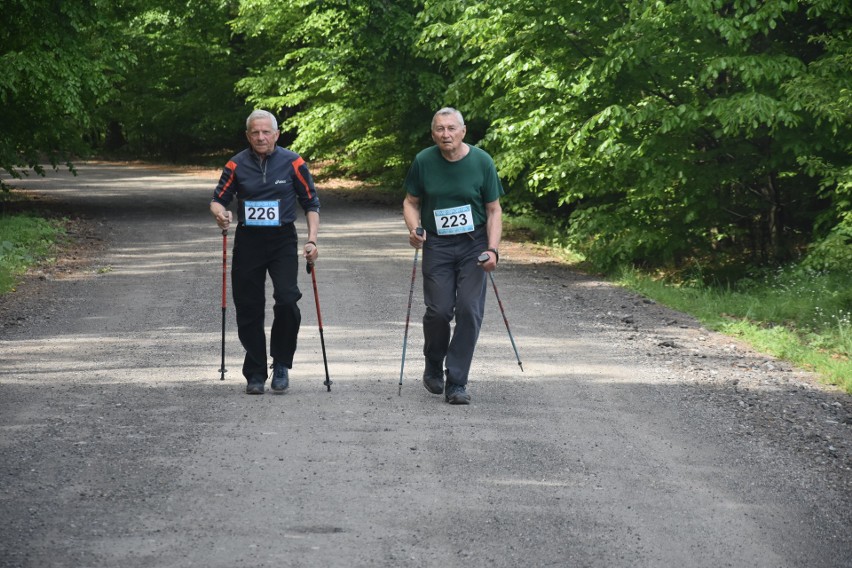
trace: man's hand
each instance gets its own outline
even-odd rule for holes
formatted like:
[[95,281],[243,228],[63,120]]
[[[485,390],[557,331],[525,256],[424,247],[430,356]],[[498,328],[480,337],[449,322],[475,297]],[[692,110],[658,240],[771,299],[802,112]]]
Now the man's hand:
[[477,260],[479,265],[487,272],[491,272],[496,269],[498,259],[497,254],[490,250],[487,250],[480,254]]
[[211,203],[210,209],[211,213],[214,217],[219,228],[226,232],[232,222],[232,212],[228,210],[223,206],[215,201]]
[[232,212],[226,210],[220,215],[216,215],[216,222],[220,229],[225,230],[229,228],[232,221]]
[[421,249],[426,239],[426,234],[422,227],[418,227],[411,230],[409,236],[409,241],[411,246],[418,249]]
[[313,264],[318,257],[318,248],[315,242],[309,241],[305,244],[304,251],[304,257],[309,264]]

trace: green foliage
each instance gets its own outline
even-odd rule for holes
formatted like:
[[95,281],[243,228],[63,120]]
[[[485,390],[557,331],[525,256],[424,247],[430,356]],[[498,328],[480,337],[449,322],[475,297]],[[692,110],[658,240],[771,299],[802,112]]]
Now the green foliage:
[[228,22],[236,13],[239,0],[218,0],[214,2],[167,0],[131,0],[119,3],[96,0],[72,2],[6,0],[2,12],[16,14],[0,28],[0,102],[4,111],[3,135],[0,139],[0,167],[15,178],[31,169],[39,173],[46,159],[55,167],[64,160],[70,168],[72,159],[103,149],[130,157],[155,156],[172,160],[199,153],[233,148],[244,143],[242,124],[249,109],[235,91],[234,82],[245,73],[245,62],[254,58],[251,45],[232,35]]
[[296,136],[291,146],[309,158],[333,158],[339,168],[354,174],[366,175],[384,172],[398,179],[416,149],[424,143],[432,113],[440,98],[444,82],[434,66],[412,54],[416,31],[414,20],[419,2],[412,0],[391,3],[379,0],[325,1],[300,0],[284,3],[268,0],[249,0],[242,3],[239,16],[234,23],[236,31],[263,43],[266,47],[250,75],[239,82],[239,87],[254,106],[268,109],[284,117],[283,128]]
[[847,261],[848,214],[852,213],[852,88],[852,4],[830,0],[672,0],[665,2],[598,0],[401,0],[294,0],[288,3],[271,0],[134,0],[118,3],[95,0],[73,3],[7,1],[9,12],[21,15],[0,28],[0,96],[5,114],[0,159],[6,172],[37,165],[44,154],[54,162],[89,145],[168,157],[245,145],[241,126],[250,107],[268,108],[279,116],[286,134],[281,141],[312,159],[331,159],[339,170],[359,176],[384,176],[396,186],[415,152],[429,144],[428,123],[434,110],[448,104],[458,107],[468,120],[468,140],[491,152],[510,191],[503,203],[507,212],[546,218],[563,240],[599,269],[627,263],[639,266],[685,268],[699,261],[712,270],[744,271],[749,265],[779,265],[809,254],[809,266],[840,267]]
[[28,268],[47,257],[52,250],[56,239],[64,233],[60,223],[28,215],[20,214],[18,215],[0,215],[0,293],[5,293],[13,289],[17,279]]
[[427,3],[420,20],[424,27],[420,45],[424,53],[448,66],[453,80],[447,92],[462,109],[491,123],[484,142],[515,190],[509,202],[553,203],[546,196],[553,193],[567,214],[568,240],[597,266],[607,268],[625,261],[646,265],[677,265],[692,257],[712,258],[721,265],[731,262],[778,262],[791,257],[810,239],[813,222],[828,222],[850,208],[848,185],[850,147],[848,85],[849,9],[821,1],[712,2],[693,0],[665,2],[579,2],[514,0],[468,4],[439,0]]
[[852,264],[852,213],[847,213],[844,217],[829,233],[826,237],[814,243],[802,263],[803,267],[819,271],[841,273],[848,273]]
[[[42,173],[41,165],[46,160],[55,166],[89,150],[87,140],[100,126],[96,110],[115,96],[114,84],[124,71],[133,56],[114,48],[113,40],[117,32],[116,25],[123,12],[111,2],[92,0],[73,2],[59,2],[48,0],[4,0],[2,13],[15,16],[5,18],[0,30],[0,105],[3,111],[2,136],[0,140],[0,168],[16,179],[29,169]],[[9,189],[1,179],[0,188]]]
[[253,46],[232,34],[228,22],[237,14],[238,0],[159,0],[155,2],[140,2],[139,11],[124,27],[123,48],[136,55],[135,63],[122,84],[118,104],[104,110],[105,121],[112,126],[105,134],[103,142],[107,149],[133,155],[155,156],[161,159],[174,160],[207,152],[239,147],[245,145],[244,122],[250,110],[236,93],[234,86],[237,79],[246,73],[246,62],[254,57]]

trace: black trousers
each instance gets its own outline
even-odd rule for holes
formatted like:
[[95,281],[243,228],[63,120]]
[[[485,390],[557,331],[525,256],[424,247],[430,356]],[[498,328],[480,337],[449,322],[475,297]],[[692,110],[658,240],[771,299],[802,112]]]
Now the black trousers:
[[242,371],[247,380],[254,376],[261,375],[265,378],[268,374],[266,339],[264,324],[266,294],[265,284],[267,272],[273,284],[274,312],[270,341],[270,354],[274,360],[284,363],[290,369],[292,365],[302,316],[297,303],[302,296],[298,286],[298,237],[293,223],[279,227],[254,227],[238,226],[235,235],[231,275],[232,293],[236,314],[239,339],[246,352]]

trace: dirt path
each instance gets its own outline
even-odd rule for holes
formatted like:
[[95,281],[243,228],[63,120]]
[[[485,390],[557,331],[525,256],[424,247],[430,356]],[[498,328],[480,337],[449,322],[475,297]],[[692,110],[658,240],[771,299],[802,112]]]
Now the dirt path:
[[221,237],[205,210],[217,173],[181,174],[150,168],[84,163],[75,178],[61,172],[23,182],[86,217],[105,244],[86,269],[38,278],[0,303],[0,566],[394,567],[398,566],[769,567],[852,567],[852,408],[850,396],[815,386],[806,374],[701,328],[690,319],[507,243],[496,278],[526,372],[520,373],[491,291],[470,385],[472,406],[452,407],[421,387],[421,295],[417,287],[402,397],[396,394],[411,262],[399,210],[360,202],[337,190],[322,193],[321,259],[317,271],[333,392],[326,390],[310,280],[301,270],[303,328],[288,395],[245,396],[239,371],[241,354],[229,308],[227,381],[219,381]]

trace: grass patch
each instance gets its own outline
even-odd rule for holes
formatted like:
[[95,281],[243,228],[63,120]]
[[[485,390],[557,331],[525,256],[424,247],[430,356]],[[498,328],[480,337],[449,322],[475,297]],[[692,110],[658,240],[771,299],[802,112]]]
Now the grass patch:
[[41,218],[27,214],[0,215],[0,294],[5,294],[14,289],[19,277],[31,267],[39,263],[52,261],[51,255],[57,240],[65,234],[61,221]]
[[827,382],[841,387],[852,395],[852,274],[822,273],[793,267],[778,270],[740,281],[733,285],[709,285],[695,282],[674,284],[631,269],[623,270],[615,281],[663,304],[695,316],[708,328],[741,338],[758,349],[817,373]]

